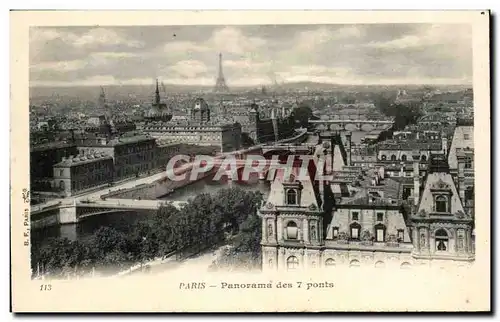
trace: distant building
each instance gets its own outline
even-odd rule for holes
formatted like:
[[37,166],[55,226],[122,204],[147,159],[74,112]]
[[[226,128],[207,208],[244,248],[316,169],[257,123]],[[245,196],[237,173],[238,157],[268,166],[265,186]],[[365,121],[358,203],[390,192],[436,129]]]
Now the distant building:
[[474,149],[474,129],[472,121],[463,120],[459,120],[453,136],[448,156],[448,160],[449,170],[454,180],[455,185],[459,188],[459,195],[465,207],[466,212],[473,214],[474,206],[474,187],[475,175],[474,164],[475,160]]
[[418,154],[421,161],[425,162],[430,159],[431,154],[444,154],[446,150],[447,144],[446,138],[436,140],[432,139],[428,140],[397,140],[385,141],[378,144],[378,161],[392,161],[413,162],[412,158],[414,154]]
[[150,109],[144,113],[144,119],[148,122],[156,122],[158,121],[167,122],[171,120],[173,115],[171,111],[168,107],[167,104],[162,102],[160,96],[158,80],[156,80],[156,84],[155,97]]
[[64,141],[59,141],[57,142],[53,142],[42,144],[32,145],[30,151],[30,186],[32,191],[48,191],[52,190],[53,174],[53,168],[55,164],[61,161],[63,157],[68,157],[77,154],[77,148],[75,144]]
[[53,187],[55,191],[59,192],[62,196],[67,197],[102,186],[110,184],[113,180],[113,172],[114,166],[112,157],[102,152],[84,155],[78,155],[62,158],[61,162],[54,165],[53,183]]
[[178,143],[193,144],[211,146],[218,146],[222,152],[232,151],[240,149],[241,145],[241,125],[238,123],[230,123],[222,124],[211,119],[210,110],[207,103],[201,98],[197,98],[193,102],[189,112],[189,121],[172,121],[168,122],[162,121],[151,122],[144,125],[143,131],[149,134],[153,137],[164,141],[169,140],[173,143]]
[[155,159],[156,145],[154,137],[146,135],[137,135],[131,134],[122,136],[117,138],[111,139],[105,137],[77,138],[77,143],[80,154],[93,154],[97,152],[101,152],[112,157],[114,166],[113,181],[117,182],[129,178],[133,178],[148,173],[156,167]]

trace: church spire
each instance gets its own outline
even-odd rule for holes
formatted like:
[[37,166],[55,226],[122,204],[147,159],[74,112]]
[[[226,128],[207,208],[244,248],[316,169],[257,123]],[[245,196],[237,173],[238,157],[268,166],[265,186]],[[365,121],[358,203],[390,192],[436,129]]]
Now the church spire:
[[155,104],[158,105],[160,104],[160,97],[159,88],[158,79],[156,79],[156,83],[155,100]]

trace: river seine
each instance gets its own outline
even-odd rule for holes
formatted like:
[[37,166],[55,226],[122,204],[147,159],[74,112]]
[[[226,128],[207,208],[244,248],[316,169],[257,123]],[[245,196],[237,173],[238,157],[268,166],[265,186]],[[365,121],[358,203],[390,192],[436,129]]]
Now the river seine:
[[[42,245],[48,241],[51,237],[66,237],[72,240],[84,240],[89,238],[98,228],[106,226],[112,227],[125,233],[129,232],[132,226],[139,221],[148,218],[148,215],[131,212],[118,212],[114,213],[88,217],[78,224],[74,224],[50,227],[38,230],[32,232],[32,244],[38,245]],[[261,191],[266,198],[270,190],[268,182],[259,181],[256,173],[248,182],[227,182],[215,181],[210,178],[207,178],[176,190],[161,200],[185,201],[199,194],[206,193],[214,193],[221,189],[231,187],[237,187],[249,191]],[[352,132],[352,142],[358,144],[367,132]]]

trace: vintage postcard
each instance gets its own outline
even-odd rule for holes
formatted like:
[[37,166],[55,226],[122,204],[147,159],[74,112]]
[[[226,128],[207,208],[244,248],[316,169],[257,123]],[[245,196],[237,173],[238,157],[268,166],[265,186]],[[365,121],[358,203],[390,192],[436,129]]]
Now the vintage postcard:
[[44,11],[15,11],[11,13],[11,251],[12,311],[17,312],[291,312],[386,311],[490,311],[490,136],[489,11],[197,11]]

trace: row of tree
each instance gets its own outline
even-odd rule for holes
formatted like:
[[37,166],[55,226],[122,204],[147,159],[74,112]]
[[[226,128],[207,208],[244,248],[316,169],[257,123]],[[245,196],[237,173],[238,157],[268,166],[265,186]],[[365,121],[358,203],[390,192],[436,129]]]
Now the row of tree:
[[394,122],[391,128],[381,133],[378,138],[377,142],[392,138],[393,132],[403,130],[408,125],[415,124],[417,121],[423,114],[421,107],[422,103],[421,101],[406,101],[403,103],[396,101],[394,96],[380,95],[374,101],[375,107],[384,115],[394,118]]
[[247,192],[237,188],[222,189],[214,194],[200,194],[181,209],[168,205],[159,209],[155,217],[140,221],[133,225],[128,234],[111,227],[101,227],[87,240],[71,241],[65,238],[57,238],[40,247],[32,246],[32,266],[34,274],[40,273],[58,278],[76,274],[81,275],[90,273],[95,270],[103,274],[116,272],[136,264],[175,253],[179,260],[213,247],[229,242],[235,251],[249,253],[251,257],[260,258],[260,245],[261,227],[257,212],[262,200],[262,194],[258,192]]

